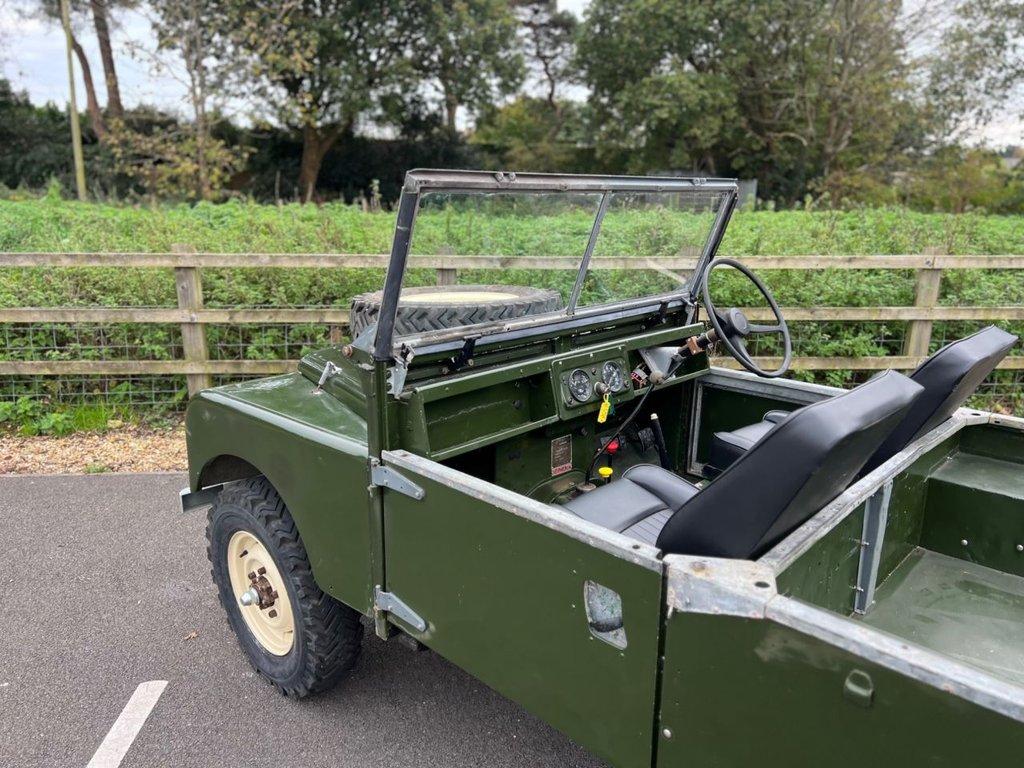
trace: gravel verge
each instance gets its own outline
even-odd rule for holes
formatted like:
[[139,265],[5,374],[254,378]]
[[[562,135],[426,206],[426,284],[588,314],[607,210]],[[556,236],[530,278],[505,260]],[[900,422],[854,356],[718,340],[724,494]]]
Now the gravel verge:
[[59,437],[49,436],[24,437],[13,435],[0,435],[0,474],[32,475],[37,474],[94,474],[112,472],[147,472],[186,471],[187,465],[184,427],[180,425],[170,428],[156,429],[148,427],[132,426],[100,432],[81,432]]

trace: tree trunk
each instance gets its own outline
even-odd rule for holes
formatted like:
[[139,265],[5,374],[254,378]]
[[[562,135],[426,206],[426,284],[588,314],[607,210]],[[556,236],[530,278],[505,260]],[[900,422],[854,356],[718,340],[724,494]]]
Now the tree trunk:
[[104,73],[107,93],[107,109],[113,117],[122,118],[124,113],[111,43],[107,9],[108,0],[90,0],[90,5],[92,12]]
[[446,126],[450,133],[456,133],[456,122],[457,112],[459,105],[459,97],[446,89],[444,100],[445,104],[445,110]]
[[76,39],[72,37],[72,46],[80,65],[87,98],[87,112],[89,116],[91,127],[99,140],[104,140],[107,134],[107,130],[103,118],[101,109],[97,98],[90,65],[83,49]]
[[300,162],[299,187],[303,202],[311,202],[314,196],[317,182],[324,158],[336,141],[341,132],[341,126],[333,126],[323,129],[307,124],[303,129],[303,148]]

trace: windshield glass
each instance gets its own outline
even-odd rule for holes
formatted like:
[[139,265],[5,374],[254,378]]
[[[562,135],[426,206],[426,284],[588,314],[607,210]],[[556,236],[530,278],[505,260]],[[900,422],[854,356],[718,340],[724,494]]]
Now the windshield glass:
[[514,321],[545,316],[558,317],[585,312],[598,306],[682,294],[712,232],[727,191],[697,189],[668,192],[481,190],[425,190],[419,195],[395,328],[395,339],[447,336],[500,331]]

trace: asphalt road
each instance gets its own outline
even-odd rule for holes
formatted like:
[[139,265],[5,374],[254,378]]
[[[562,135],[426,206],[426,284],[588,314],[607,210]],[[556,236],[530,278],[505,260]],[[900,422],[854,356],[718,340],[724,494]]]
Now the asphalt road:
[[285,698],[257,678],[242,655],[215,599],[204,548],[204,512],[177,512],[177,492],[186,483],[183,475],[0,477],[0,737],[0,766],[87,766],[140,682],[165,679],[169,683],[120,765],[130,768],[161,766],[332,766],[453,766],[599,766],[599,761],[553,729],[431,652],[414,653],[398,642],[381,642],[368,632],[362,657],[353,675],[332,693],[299,703]]

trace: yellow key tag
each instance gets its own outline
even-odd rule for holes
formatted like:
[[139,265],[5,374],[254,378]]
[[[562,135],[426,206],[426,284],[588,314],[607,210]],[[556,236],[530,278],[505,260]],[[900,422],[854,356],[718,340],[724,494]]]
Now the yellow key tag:
[[609,394],[604,394],[599,410],[597,418],[597,422],[600,424],[606,423],[611,406]]

